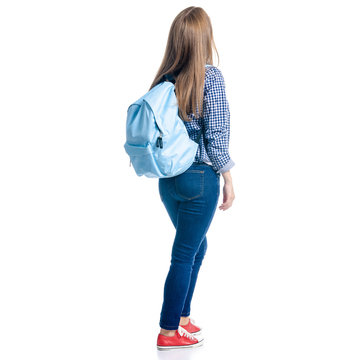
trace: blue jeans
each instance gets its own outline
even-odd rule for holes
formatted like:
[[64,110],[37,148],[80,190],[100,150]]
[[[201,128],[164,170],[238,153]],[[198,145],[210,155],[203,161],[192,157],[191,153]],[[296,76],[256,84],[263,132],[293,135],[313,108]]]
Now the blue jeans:
[[160,197],[176,230],[176,234],[172,248],[170,268],[164,286],[163,303],[159,323],[161,328],[169,330],[175,330],[179,327],[180,316],[190,316],[190,306],[199,270],[207,248],[207,240],[206,235],[216,210],[220,191],[220,175],[210,165],[203,163],[193,163],[184,173],[170,178],[160,178],[158,183]]

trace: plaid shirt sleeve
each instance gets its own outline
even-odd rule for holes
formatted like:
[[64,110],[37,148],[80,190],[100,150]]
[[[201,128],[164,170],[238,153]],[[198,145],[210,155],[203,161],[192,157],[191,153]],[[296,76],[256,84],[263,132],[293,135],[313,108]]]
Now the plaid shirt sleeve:
[[206,151],[217,173],[222,173],[229,170],[235,165],[234,161],[230,158],[228,147],[229,149],[230,125],[230,116],[229,105],[226,96],[224,79],[220,70],[216,67],[211,67],[208,71],[208,77],[204,93],[203,113],[204,125],[204,132]]

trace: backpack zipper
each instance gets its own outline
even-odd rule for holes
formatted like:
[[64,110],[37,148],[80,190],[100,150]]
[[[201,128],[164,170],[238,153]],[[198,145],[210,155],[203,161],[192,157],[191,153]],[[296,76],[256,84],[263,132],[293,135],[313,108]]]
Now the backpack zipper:
[[160,133],[157,139],[156,143],[156,147],[160,147],[162,150],[163,146],[162,135],[163,135],[161,131],[159,129]]

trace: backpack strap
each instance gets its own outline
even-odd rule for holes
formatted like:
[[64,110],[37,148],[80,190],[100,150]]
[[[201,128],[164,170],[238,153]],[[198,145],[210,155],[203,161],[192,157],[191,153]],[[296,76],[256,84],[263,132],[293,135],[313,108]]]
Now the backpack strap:
[[175,80],[174,76],[171,74],[165,74],[163,77],[165,82],[167,80],[173,83],[174,85],[176,81]]
[[202,129],[200,129],[196,142],[199,144],[200,138],[202,133]]

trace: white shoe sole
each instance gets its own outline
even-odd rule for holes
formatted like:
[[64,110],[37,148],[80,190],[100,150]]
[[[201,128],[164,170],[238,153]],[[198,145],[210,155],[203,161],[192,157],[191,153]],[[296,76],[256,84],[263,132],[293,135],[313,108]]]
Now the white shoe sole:
[[173,346],[161,346],[157,345],[157,349],[160,350],[170,350],[177,349],[190,348],[194,348],[203,345],[203,343],[204,339],[202,339],[197,342],[197,343],[189,345]]

